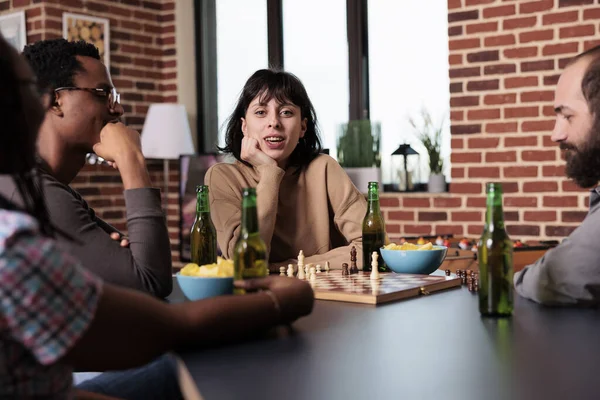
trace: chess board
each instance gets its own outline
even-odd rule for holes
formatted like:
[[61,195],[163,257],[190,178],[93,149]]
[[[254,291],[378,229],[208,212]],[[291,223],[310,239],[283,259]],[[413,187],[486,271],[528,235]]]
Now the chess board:
[[456,277],[389,273],[380,273],[380,279],[376,281],[370,281],[370,272],[362,272],[361,273],[343,276],[339,270],[318,273],[315,280],[309,281],[313,289],[316,299],[371,304],[379,304],[428,294],[438,291],[461,285],[461,279]]

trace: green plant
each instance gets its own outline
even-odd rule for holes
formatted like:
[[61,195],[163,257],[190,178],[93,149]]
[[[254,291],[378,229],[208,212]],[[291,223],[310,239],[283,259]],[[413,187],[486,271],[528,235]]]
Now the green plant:
[[380,123],[373,123],[369,120],[355,120],[341,125],[340,132],[337,141],[337,158],[339,163],[342,167],[349,168],[380,167],[381,159],[379,148],[380,146]]
[[417,136],[427,151],[429,159],[429,166],[431,174],[441,174],[443,170],[444,162],[443,158],[441,157],[442,135],[444,121],[442,121],[437,129],[433,124],[431,117],[427,110],[423,109],[421,113],[422,124],[418,124],[413,118],[409,118],[409,122],[416,132]]

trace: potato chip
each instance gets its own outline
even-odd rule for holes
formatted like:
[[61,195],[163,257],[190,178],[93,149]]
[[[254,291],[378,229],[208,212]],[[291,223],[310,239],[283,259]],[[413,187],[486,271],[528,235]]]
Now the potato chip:
[[202,265],[201,267],[194,263],[190,263],[185,266],[180,272],[181,275],[189,276],[204,277],[232,277],[234,268],[232,260],[228,260],[217,256],[217,263]]
[[429,242],[419,247],[417,250],[432,250],[433,248],[433,246],[431,242]]
[[401,245],[398,245],[394,243],[391,243],[385,246],[384,245],[384,249],[389,250],[400,250],[404,251],[421,250],[433,250],[433,246],[431,242],[422,245],[418,245],[407,242],[406,242]]

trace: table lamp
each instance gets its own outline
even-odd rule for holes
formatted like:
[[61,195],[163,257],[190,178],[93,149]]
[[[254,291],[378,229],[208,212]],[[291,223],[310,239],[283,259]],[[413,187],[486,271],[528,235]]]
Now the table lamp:
[[195,153],[194,145],[192,141],[191,132],[186,111],[184,106],[180,104],[166,103],[157,103],[150,106],[146,117],[141,136],[142,150],[145,158],[158,159],[163,159],[164,179],[164,186],[165,210],[167,209],[168,203],[169,160],[179,159],[180,155],[191,154]]

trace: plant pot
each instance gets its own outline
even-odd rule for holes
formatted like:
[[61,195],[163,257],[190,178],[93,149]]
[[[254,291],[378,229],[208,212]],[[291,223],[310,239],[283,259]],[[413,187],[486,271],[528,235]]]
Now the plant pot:
[[361,193],[365,193],[368,192],[368,183],[372,181],[381,182],[381,168],[369,167],[371,168],[344,168],[345,171],[350,178],[354,185],[358,188]]
[[433,174],[429,176],[428,187],[428,192],[433,193],[438,193],[445,192],[446,190],[446,185],[445,178],[443,174]]

